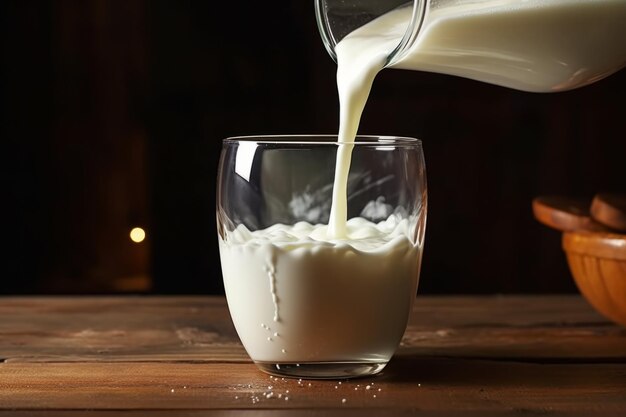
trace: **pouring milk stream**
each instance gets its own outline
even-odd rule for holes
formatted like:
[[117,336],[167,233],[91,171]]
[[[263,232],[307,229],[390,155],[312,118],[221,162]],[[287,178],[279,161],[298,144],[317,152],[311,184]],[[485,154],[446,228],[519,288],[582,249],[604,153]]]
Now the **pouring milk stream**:
[[[351,150],[361,116],[376,74],[385,67],[436,72],[460,76],[525,91],[536,92],[554,92],[572,89],[592,83],[609,75],[626,65],[626,0],[432,0],[427,3],[415,2],[424,9],[418,14],[411,3],[385,13],[348,34],[334,46],[326,44],[336,56],[338,66],[337,81],[340,106],[339,142],[348,144],[339,146],[337,157],[331,214],[329,225],[329,235],[335,238],[345,237],[347,216],[346,192]],[[410,23],[421,25],[413,43],[400,55],[390,62],[390,58],[402,41]],[[329,21],[318,18],[327,1],[317,2],[318,22]],[[319,27],[323,35],[329,29],[322,23]]]

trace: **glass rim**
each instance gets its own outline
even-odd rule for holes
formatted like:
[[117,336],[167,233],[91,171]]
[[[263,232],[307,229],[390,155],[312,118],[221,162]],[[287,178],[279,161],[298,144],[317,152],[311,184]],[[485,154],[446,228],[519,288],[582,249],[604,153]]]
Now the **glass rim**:
[[249,135],[228,137],[222,141],[224,144],[245,143],[252,143],[274,145],[286,144],[287,145],[345,145],[368,146],[409,146],[422,147],[422,141],[416,138],[403,136],[383,135],[357,135],[354,142],[341,142],[337,140],[338,134],[279,134],[277,135]]

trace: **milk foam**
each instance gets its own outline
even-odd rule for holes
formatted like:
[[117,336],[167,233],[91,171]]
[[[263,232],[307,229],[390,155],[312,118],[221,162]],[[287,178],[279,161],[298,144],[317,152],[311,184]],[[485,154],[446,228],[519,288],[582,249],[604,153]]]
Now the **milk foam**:
[[256,248],[269,244],[286,251],[296,251],[300,249],[309,249],[317,247],[333,247],[340,246],[351,247],[355,252],[385,251],[397,241],[409,239],[408,235],[409,225],[408,220],[392,215],[388,219],[378,223],[374,223],[359,217],[350,219],[346,225],[346,237],[342,239],[329,238],[327,225],[315,225],[305,222],[299,222],[293,225],[276,224],[262,230],[250,231],[243,225],[239,225],[235,230],[227,233],[226,241],[233,245],[240,245],[250,248]]

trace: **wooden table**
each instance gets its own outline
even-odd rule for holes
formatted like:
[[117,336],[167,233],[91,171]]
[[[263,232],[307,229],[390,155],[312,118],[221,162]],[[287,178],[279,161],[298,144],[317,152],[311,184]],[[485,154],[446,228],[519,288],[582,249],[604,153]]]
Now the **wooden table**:
[[531,415],[556,414],[589,415],[598,411],[606,415],[626,416],[626,329],[613,325],[597,314],[579,296],[526,296],[440,297],[418,296],[407,332],[395,357],[381,375],[348,381],[301,381],[271,377],[255,369],[239,342],[222,297],[180,297],[0,298],[0,416],[159,416],[163,415],[200,416],[251,414],[288,416],[347,415],[458,415],[462,410],[470,415]]

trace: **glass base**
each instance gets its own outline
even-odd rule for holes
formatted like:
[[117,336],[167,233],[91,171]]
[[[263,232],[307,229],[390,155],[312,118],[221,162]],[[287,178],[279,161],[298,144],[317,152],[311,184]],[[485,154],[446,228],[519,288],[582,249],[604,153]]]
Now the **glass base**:
[[382,371],[388,362],[320,362],[294,363],[274,363],[254,362],[262,371],[275,376],[295,378],[316,379],[343,379],[363,377],[374,375]]

